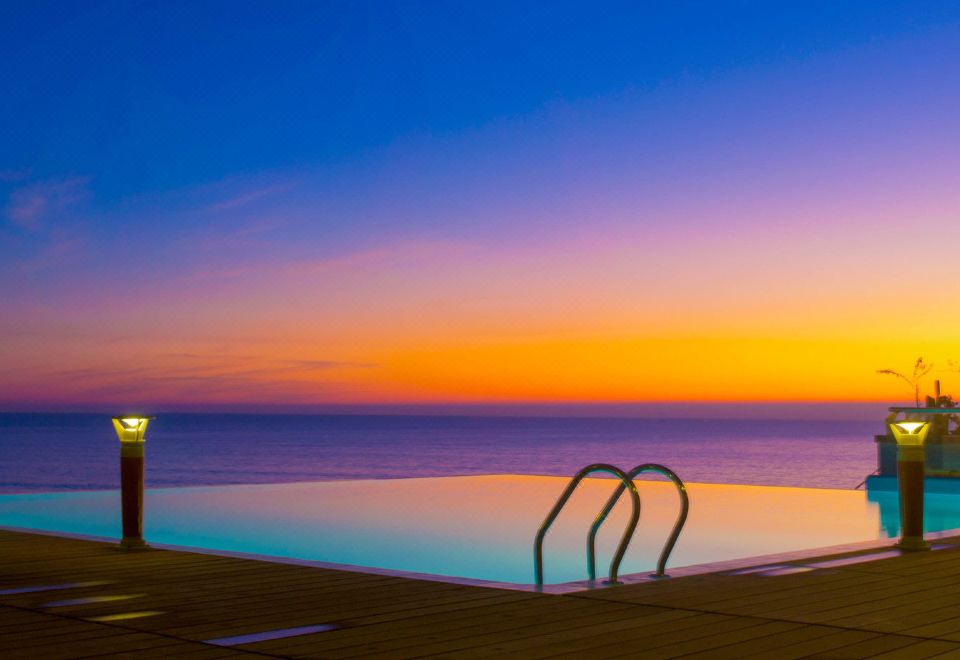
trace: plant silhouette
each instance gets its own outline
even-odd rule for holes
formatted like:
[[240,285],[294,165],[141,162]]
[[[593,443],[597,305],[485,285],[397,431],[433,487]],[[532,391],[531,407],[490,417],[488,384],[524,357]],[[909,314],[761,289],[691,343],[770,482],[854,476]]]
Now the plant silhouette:
[[919,357],[914,365],[911,377],[902,373],[891,369],[882,369],[877,371],[878,374],[889,375],[893,376],[902,380],[910,386],[914,393],[916,406],[920,407],[920,385],[922,380],[933,368],[933,363],[928,364],[924,362],[922,357]]

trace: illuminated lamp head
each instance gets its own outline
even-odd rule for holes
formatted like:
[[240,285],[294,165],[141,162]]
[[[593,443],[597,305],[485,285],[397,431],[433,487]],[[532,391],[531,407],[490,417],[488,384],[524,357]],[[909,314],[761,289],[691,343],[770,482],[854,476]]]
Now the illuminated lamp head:
[[143,416],[132,414],[116,416],[112,418],[113,424],[116,432],[121,443],[143,443],[146,428],[149,421],[156,418]]
[[907,420],[897,422],[890,423],[890,428],[898,444],[905,445],[922,445],[926,438],[929,428],[929,424],[923,421]]

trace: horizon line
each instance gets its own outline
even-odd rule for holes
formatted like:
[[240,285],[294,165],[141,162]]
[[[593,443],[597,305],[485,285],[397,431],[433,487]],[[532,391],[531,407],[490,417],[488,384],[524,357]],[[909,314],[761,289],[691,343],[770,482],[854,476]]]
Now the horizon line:
[[117,410],[156,414],[210,414],[299,415],[433,416],[548,417],[707,418],[832,419],[875,419],[889,408],[903,402],[866,400],[847,401],[799,400],[777,401],[686,401],[622,402],[508,402],[428,403],[275,404],[234,403],[230,404],[204,404],[160,403],[148,406],[116,406],[77,403],[6,406],[0,403],[0,414],[117,414]]

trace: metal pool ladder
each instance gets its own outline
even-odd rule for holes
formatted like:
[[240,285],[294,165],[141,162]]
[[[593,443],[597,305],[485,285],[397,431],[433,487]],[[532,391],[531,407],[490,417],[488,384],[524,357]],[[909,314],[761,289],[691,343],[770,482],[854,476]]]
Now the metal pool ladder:
[[[676,486],[681,502],[681,508],[671,533],[663,547],[658,562],[656,572],[651,577],[665,577],[665,566],[685,524],[689,509],[689,498],[683,481],[671,470],[663,465],[652,463],[647,463],[636,466],[627,474],[631,481],[643,472],[658,472],[667,477]],[[595,560],[595,540],[598,530],[618,501],[624,490],[623,484],[621,484],[595,519],[589,531],[587,545],[588,576],[590,580],[594,580],[596,575]]]
[[534,542],[534,561],[535,583],[539,586],[543,584],[543,563],[542,550],[544,537],[575,489],[586,476],[595,472],[606,472],[620,479],[621,483],[615,494],[618,499],[625,489],[629,489],[632,505],[631,517],[611,562],[609,576],[609,584],[616,584],[619,566],[637,526],[640,513],[640,499],[635,483],[621,469],[609,464],[598,463],[586,466],[575,474],[539,528]]
[[587,538],[587,560],[588,576],[591,581],[596,579],[595,554],[595,539],[598,531],[625,490],[629,490],[633,507],[630,519],[611,562],[608,584],[617,584],[618,569],[638,523],[640,511],[640,501],[634,478],[645,472],[657,472],[664,475],[676,486],[681,502],[679,515],[658,559],[657,572],[650,577],[665,578],[665,566],[685,524],[689,509],[689,498],[683,481],[670,469],[660,464],[646,463],[637,466],[627,473],[610,464],[592,464],[582,469],[575,474],[538,530],[534,545],[534,561],[535,583],[538,587],[543,585],[543,570],[542,547],[546,533],[582,479],[593,472],[607,472],[617,477],[620,483],[592,524]]

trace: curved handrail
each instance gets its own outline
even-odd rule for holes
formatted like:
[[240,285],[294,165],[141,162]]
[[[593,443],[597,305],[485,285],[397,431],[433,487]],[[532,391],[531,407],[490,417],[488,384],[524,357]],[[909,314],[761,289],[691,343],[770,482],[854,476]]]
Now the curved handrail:
[[609,464],[598,463],[587,466],[575,474],[541,525],[535,538],[534,549],[534,562],[535,584],[539,586],[543,585],[543,562],[542,551],[543,541],[546,533],[572,494],[577,485],[589,474],[602,471],[609,473],[619,478],[621,482],[617,491],[618,500],[625,489],[629,487],[633,508],[631,518],[612,560],[610,566],[609,583],[616,583],[618,569],[639,521],[640,509],[640,501],[636,486],[631,479],[621,469]]
[[[663,465],[652,463],[646,463],[633,468],[628,474],[631,481],[641,473],[649,471],[659,472],[672,481],[677,488],[681,501],[681,509],[672,531],[661,551],[657,566],[656,577],[664,577],[666,563],[673,549],[685,523],[689,509],[689,500],[684,483],[673,471]],[[595,579],[595,540],[597,532],[623,493],[624,487],[622,483],[608,501],[596,518],[588,534],[587,549],[588,575],[590,579]]]

